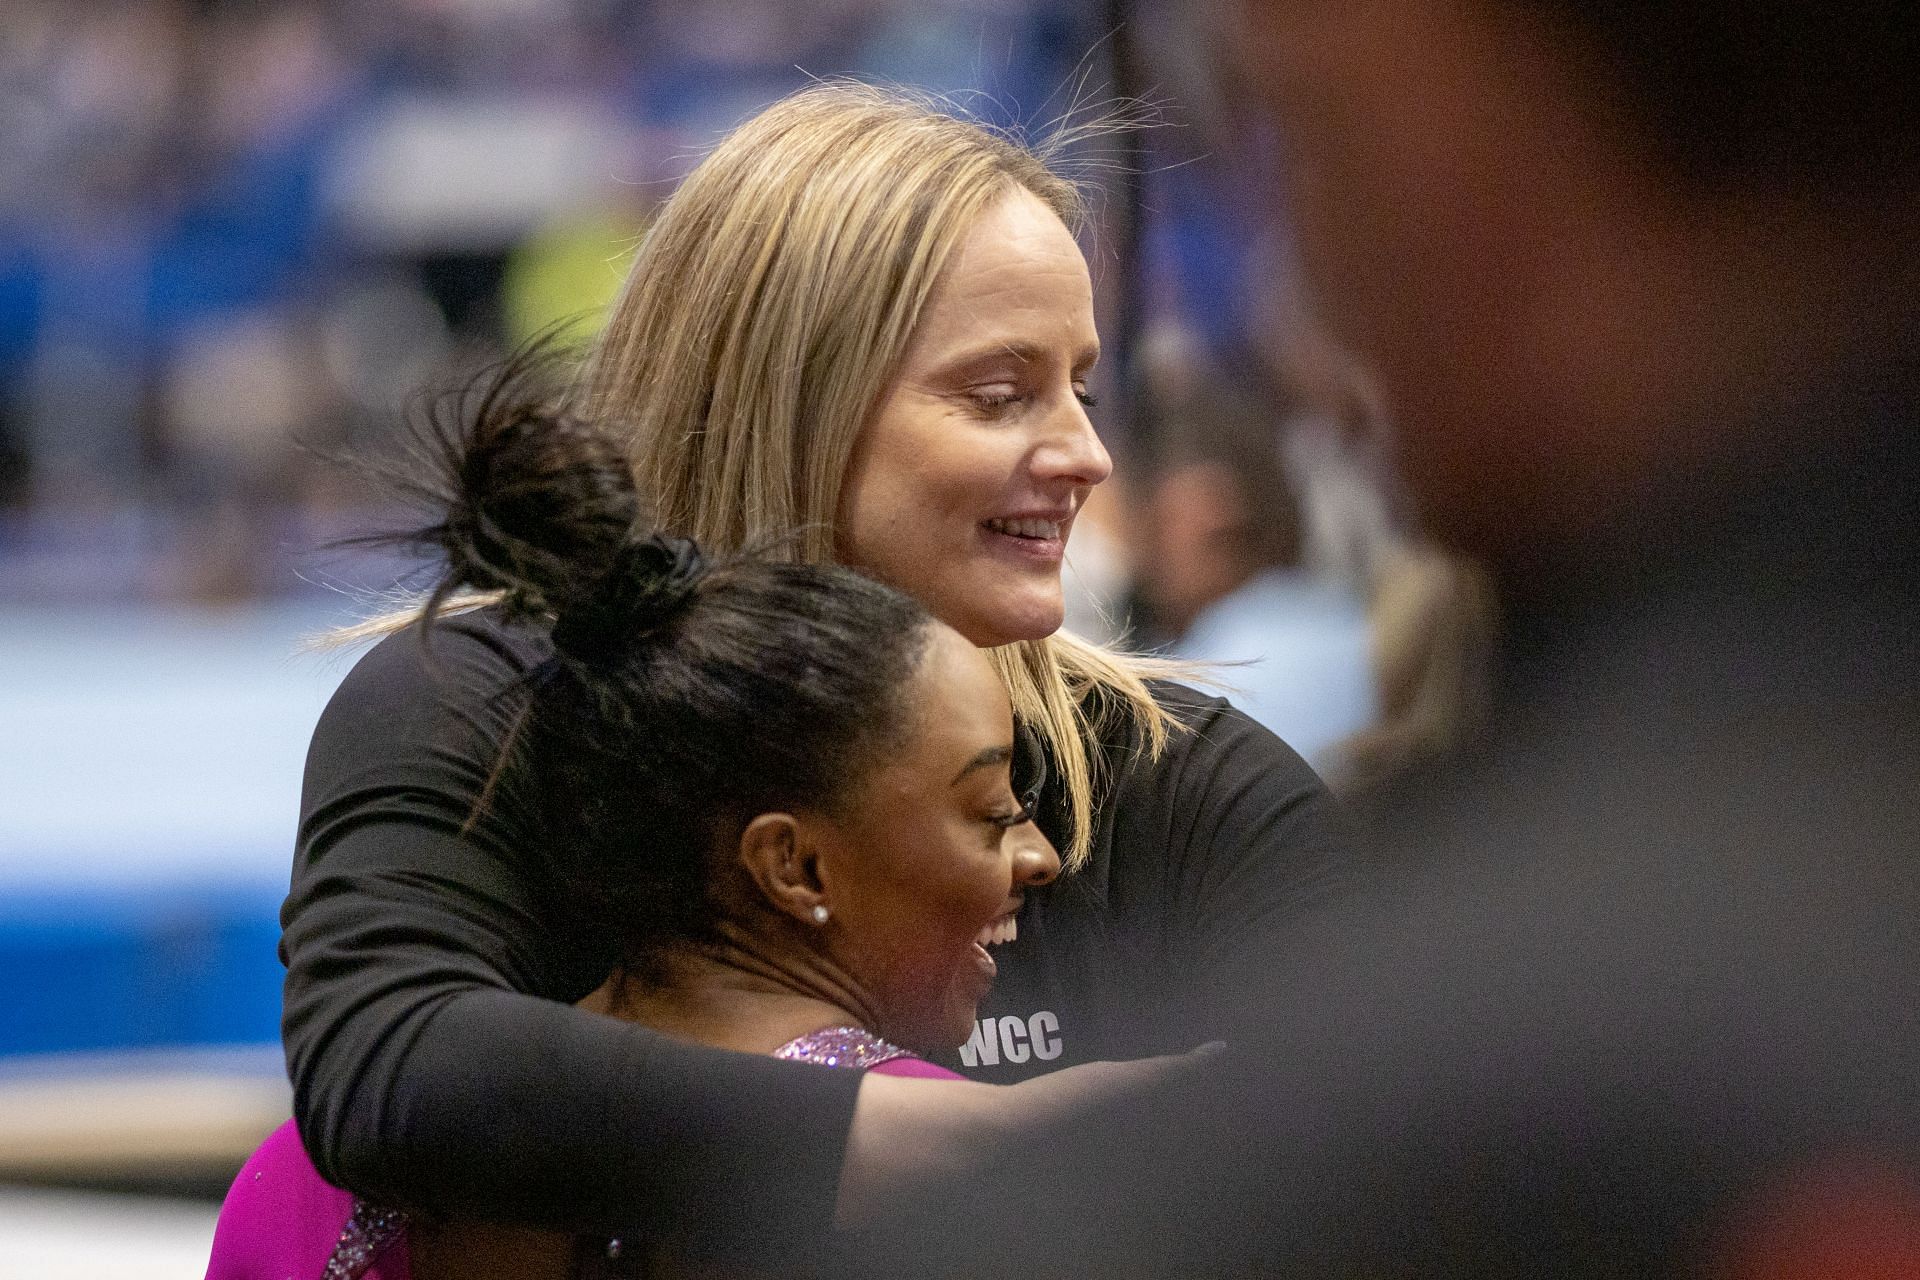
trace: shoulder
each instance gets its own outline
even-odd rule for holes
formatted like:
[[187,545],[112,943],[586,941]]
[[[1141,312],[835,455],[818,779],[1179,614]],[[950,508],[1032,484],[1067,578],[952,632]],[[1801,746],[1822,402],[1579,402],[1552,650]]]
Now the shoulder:
[[1176,681],[1157,678],[1146,681],[1149,693],[1170,721],[1162,750],[1153,752],[1147,729],[1132,706],[1121,704],[1089,708],[1091,721],[1099,726],[1093,744],[1103,785],[1097,806],[1131,808],[1146,804],[1162,804],[1214,792],[1240,790],[1251,787],[1265,794],[1283,794],[1297,797],[1326,792],[1324,784],[1302,755],[1223,696]]
[[[1321,787],[1319,777],[1296,750],[1221,694],[1209,692],[1174,681],[1156,680],[1148,685],[1157,703],[1173,718],[1175,725],[1152,772],[1210,772],[1238,767],[1275,775],[1296,785]],[[1132,757],[1145,758],[1144,734],[1136,727],[1129,735],[1124,749]]]
[[361,656],[341,685],[337,701],[352,703],[369,700],[403,702],[428,693],[443,700],[490,696],[550,656],[551,646],[536,629],[506,620],[496,609],[480,609],[438,618],[429,630],[416,622],[382,638]]
[[264,1142],[239,1172],[219,1213],[208,1273],[210,1280],[239,1280],[260,1275],[319,1274],[353,1209],[353,1195],[327,1184],[315,1170],[290,1120],[286,1122]]
[[1344,841],[1336,806],[1323,781],[1297,751],[1223,697],[1173,682],[1159,681],[1150,686],[1156,699],[1176,723],[1158,756],[1147,750],[1141,730],[1107,749],[1110,791],[1105,805],[1116,850],[1123,845],[1157,849],[1156,857],[1179,857],[1181,850],[1204,851],[1208,857],[1274,852],[1273,845],[1335,849]]
[[1149,689],[1157,703],[1171,713],[1184,724],[1213,719],[1224,713],[1231,713],[1233,709],[1225,696],[1176,681],[1157,679],[1148,682]]
[[444,618],[423,634],[417,623],[382,639],[360,658],[333,695],[317,723],[307,757],[302,811],[303,841],[320,833],[311,824],[332,817],[361,818],[421,806],[463,822],[493,771],[516,720],[523,678],[550,653],[539,631],[508,622],[489,609]]
[[442,618],[425,632],[417,622],[383,638],[360,657],[336,691],[322,715],[315,739],[316,749],[333,738],[375,742],[409,738],[426,726],[452,717],[465,722],[498,720],[504,700],[523,677],[551,653],[547,643],[536,630],[505,621],[494,611],[485,609]]

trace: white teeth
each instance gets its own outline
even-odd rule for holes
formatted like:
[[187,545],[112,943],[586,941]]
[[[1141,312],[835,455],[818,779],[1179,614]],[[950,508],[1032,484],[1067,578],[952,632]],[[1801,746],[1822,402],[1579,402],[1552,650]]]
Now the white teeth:
[[1035,518],[991,519],[984,523],[989,529],[1013,536],[1038,539],[1056,539],[1060,536],[1061,522]]
[[1017,938],[1017,923],[1014,917],[1009,916],[989,923],[981,929],[975,940],[982,947],[1004,944],[1013,941]]

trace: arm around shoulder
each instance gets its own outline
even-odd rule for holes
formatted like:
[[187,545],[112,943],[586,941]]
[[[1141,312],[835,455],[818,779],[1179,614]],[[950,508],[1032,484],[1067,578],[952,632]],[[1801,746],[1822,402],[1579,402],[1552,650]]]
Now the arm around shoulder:
[[567,1228],[749,1243],[771,1231],[818,1232],[829,1224],[858,1078],[688,1045],[569,1005],[604,976],[609,960],[571,945],[563,899],[541,873],[537,844],[515,825],[510,796],[473,815],[514,715],[510,697],[500,696],[539,654],[531,641],[478,614],[442,624],[429,654],[411,630],[385,639],[357,664],[321,718],[310,753],[292,888],[283,910],[286,993],[284,1031],[302,1138],[324,1176],[386,1203]]

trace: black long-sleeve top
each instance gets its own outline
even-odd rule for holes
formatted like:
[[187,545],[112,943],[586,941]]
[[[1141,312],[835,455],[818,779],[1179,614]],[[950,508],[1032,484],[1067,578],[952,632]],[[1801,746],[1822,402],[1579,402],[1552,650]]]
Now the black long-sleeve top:
[[[367,1196],[393,1203],[579,1230],[732,1245],[817,1240],[829,1224],[859,1076],[694,1046],[570,1007],[610,971],[613,950],[581,924],[546,873],[538,825],[522,820],[512,794],[497,794],[473,817],[514,713],[501,692],[550,652],[543,637],[483,611],[441,621],[427,645],[412,628],[378,643],[352,670],[321,717],[309,755],[292,888],[282,912],[287,973],[284,1032],[301,1134],[322,1174]],[[955,1066],[983,1080],[1006,1081],[1080,1062],[1187,1048],[1207,1036],[1213,977],[1274,936],[1334,882],[1343,855],[1330,800],[1316,776],[1288,747],[1221,701],[1172,684],[1155,690],[1187,728],[1151,763],[1132,736],[1100,746],[1105,768],[1089,866],[1025,902],[1018,941],[997,950],[1001,976]],[[1038,820],[1057,844],[1064,834],[1059,809],[1043,804]]]

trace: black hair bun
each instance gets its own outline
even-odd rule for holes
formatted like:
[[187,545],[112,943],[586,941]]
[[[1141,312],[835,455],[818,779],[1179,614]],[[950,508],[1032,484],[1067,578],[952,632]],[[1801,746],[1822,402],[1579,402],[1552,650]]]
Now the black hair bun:
[[687,607],[710,570],[708,562],[693,540],[659,534],[630,539],[618,550],[596,589],[558,614],[552,633],[556,650],[567,657],[587,663],[608,664],[630,651],[635,642],[664,628]]

